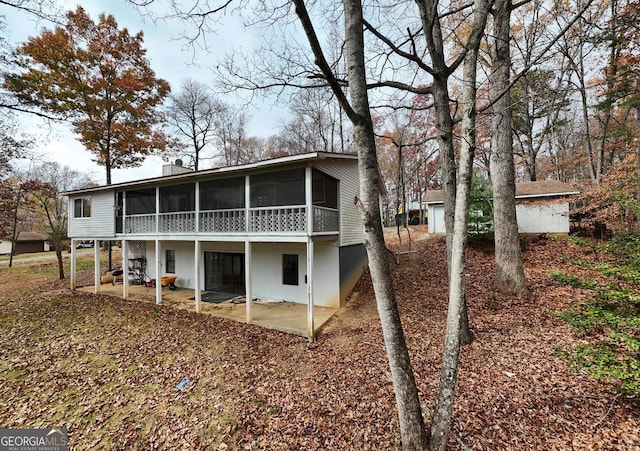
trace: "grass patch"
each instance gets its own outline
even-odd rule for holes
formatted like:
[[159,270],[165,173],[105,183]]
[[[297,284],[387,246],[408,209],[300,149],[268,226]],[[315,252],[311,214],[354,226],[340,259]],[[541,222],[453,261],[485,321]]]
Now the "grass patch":
[[[631,290],[621,289],[615,284],[600,286],[594,282],[585,280],[573,275],[551,270],[550,275],[558,281],[576,288],[585,288],[597,291],[594,297],[577,305],[574,309],[560,312],[556,312],[556,316],[570,325],[578,335],[588,339],[591,343],[570,349],[556,349],[556,353],[566,360],[573,371],[584,370],[592,377],[610,384],[622,393],[633,395],[640,395],[640,297]],[[608,266],[611,270],[607,275],[625,274],[625,267],[619,268],[619,273],[614,266]]]
[[[50,258],[55,257],[56,254],[55,251],[45,251],[47,252],[26,253],[12,256],[14,262],[30,258]],[[11,260],[9,255],[0,255],[0,262],[7,261]]]
[[593,289],[597,288],[597,283],[593,281],[581,279],[580,277],[557,270],[549,270],[547,273],[555,280],[559,282],[564,284],[569,285],[574,288]]

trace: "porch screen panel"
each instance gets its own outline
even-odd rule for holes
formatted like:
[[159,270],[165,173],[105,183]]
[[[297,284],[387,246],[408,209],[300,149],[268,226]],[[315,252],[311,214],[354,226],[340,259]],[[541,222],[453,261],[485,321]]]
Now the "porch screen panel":
[[165,186],[160,188],[160,205],[161,213],[189,211],[195,211],[195,184],[185,184],[179,185]]
[[156,199],[155,188],[145,189],[129,191],[126,192],[126,216],[135,215],[152,214],[156,213]]
[[293,170],[263,174],[259,174],[251,176],[250,181],[251,186],[250,193],[250,205],[252,208],[261,207],[280,206],[305,205],[305,196],[304,169],[295,169]]
[[318,170],[314,169],[312,177],[312,201],[313,205],[336,209],[338,208],[338,181],[334,178],[329,176]]
[[200,182],[200,210],[204,211],[209,210],[236,209],[245,207],[244,184],[244,178],[231,178],[229,179],[215,180]]
[[123,233],[123,200],[124,192],[120,191],[116,193],[115,214],[116,229],[116,233]]

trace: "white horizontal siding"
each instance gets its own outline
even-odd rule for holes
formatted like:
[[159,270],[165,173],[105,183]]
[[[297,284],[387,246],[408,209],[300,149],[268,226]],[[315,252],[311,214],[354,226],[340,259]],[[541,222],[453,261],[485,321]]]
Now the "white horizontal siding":
[[363,224],[359,213],[354,203],[354,199],[359,196],[359,183],[358,164],[357,160],[343,159],[339,160],[323,160],[314,162],[313,166],[325,173],[339,180],[339,205],[340,227],[340,246],[346,246],[355,244],[359,244],[363,242]]
[[529,202],[516,205],[516,211],[519,233],[569,233],[569,206],[568,202],[550,202],[546,203],[534,202]]
[[[114,191],[104,191],[83,195],[73,196],[69,198],[69,211],[68,234],[70,238],[115,238],[115,232],[114,195]],[[90,198],[91,204],[91,217],[87,218],[74,218],[74,200],[80,198]]]
[[428,232],[432,234],[442,234],[446,233],[444,218],[444,206],[441,204],[429,204],[428,207]]
[[11,253],[11,241],[9,240],[5,240],[7,241],[0,241],[0,255],[9,254]]

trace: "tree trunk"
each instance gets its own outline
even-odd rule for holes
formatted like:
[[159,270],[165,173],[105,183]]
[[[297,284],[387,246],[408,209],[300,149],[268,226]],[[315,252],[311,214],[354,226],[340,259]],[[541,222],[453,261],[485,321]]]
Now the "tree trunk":
[[494,102],[492,121],[492,153],[491,157],[493,172],[494,226],[495,242],[496,288],[503,293],[520,296],[528,294],[525,278],[516,217],[515,188],[515,171],[513,157],[513,143],[509,87],[510,83],[510,28],[511,0],[497,0],[494,5],[492,67],[490,82]]
[[379,207],[380,178],[376,154],[375,139],[369,106],[366,82],[362,12],[362,7],[359,0],[344,0],[345,14],[345,43],[348,66],[349,90],[353,112],[354,138],[358,152],[360,183],[360,210],[364,225],[365,243],[374,290],[397,403],[402,444],[403,449],[412,450],[425,450],[428,444],[418,393],[396,302],[384,240]]
[[[436,115],[436,121],[439,133],[438,137],[443,185],[444,214],[447,249],[447,260],[449,271],[451,267],[451,256],[453,241],[453,228],[455,213],[456,191],[456,176],[455,153],[453,141],[453,122],[450,109],[447,82],[448,77],[435,77],[432,86]],[[463,313],[460,325],[460,336],[462,344],[470,344],[473,340],[473,335],[469,327],[466,299],[463,299],[462,304]]]
[[8,266],[11,268],[13,263],[13,258],[15,254],[15,248],[19,234],[18,223],[18,213],[22,197],[22,185],[20,184],[17,188],[16,194],[14,200],[12,215],[12,225],[11,246]]
[[[636,132],[638,136],[636,138],[636,156],[637,160],[636,165],[638,184],[636,194],[636,201],[639,206],[640,204],[640,106],[635,107],[636,119]],[[635,231],[640,231],[640,213],[636,213],[636,222],[637,230]],[[636,90],[639,96],[640,94],[640,82],[636,81]]]
[[[461,139],[455,200],[455,211],[450,258],[449,283],[449,303],[440,381],[436,406],[432,420],[431,433],[431,451],[445,451],[451,426],[451,415],[455,396],[461,341],[461,322],[466,314],[465,291],[466,247],[468,235],[469,208],[473,162],[476,144],[475,128],[476,124],[476,93],[477,57],[480,41],[479,37],[468,44],[468,52],[464,59],[463,76]],[[476,0],[474,4],[474,27],[484,27],[489,7],[487,0]]]
[[[453,120],[451,113],[448,85],[448,80],[451,74],[451,70],[446,63],[444,42],[437,12],[438,8],[437,1],[431,0],[417,0],[427,47],[431,56],[434,72],[432,86],[432,92],[436,117],[436,125],[438,130],[437,141],[439,146],[443,187],[444,217],[447,247],[447,262],[449,271],[451,267],[451,255],[456,193],[456,177],[455,152],[453,140]],[[468,315],[466,311],[466,301],[463,299],[464,319],[461,323],[461,338],[464,343],[471,343],[472,337],[468,322]]]
[[111,163],[109,160],[105,160],[106,181],[106,185],[110,185],[112,184],[111,169]]
[[56,255],[58,264],[59,274],[59,279],[62,280],[65,278],[63,261],[62,252],[59,241],[56,246]]

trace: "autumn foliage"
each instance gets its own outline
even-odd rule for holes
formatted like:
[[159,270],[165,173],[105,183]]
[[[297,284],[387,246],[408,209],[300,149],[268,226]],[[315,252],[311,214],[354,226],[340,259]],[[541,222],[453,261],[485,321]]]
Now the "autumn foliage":
[[156,78],[145,55],[142,32],[130,36],[128,29],[119,29],[114,16],[101,14],[95,24],[82,7],[67,13],[67,23],[52,30],[45,29],[39,36],[32,37],[14,52],[21,71],[6,76],[5,86],[15,94],[23,105],[69,121],[80,140],[94,156],[96,162],[106,168],[107,183],[111,183],[111,170],[139,165],[147,154],[163,150],[168,142],[166,136],[154,128],[162,119],[156,109],[171,90],[166,80]]

